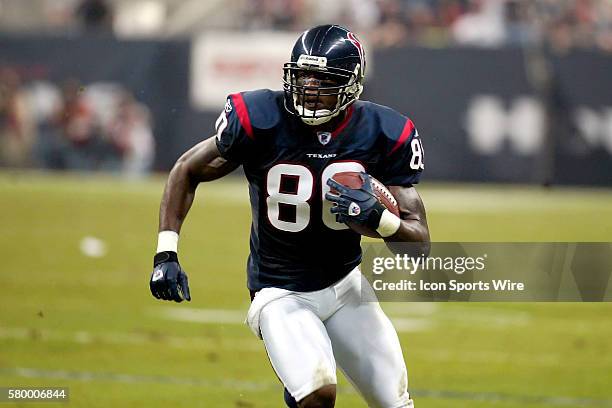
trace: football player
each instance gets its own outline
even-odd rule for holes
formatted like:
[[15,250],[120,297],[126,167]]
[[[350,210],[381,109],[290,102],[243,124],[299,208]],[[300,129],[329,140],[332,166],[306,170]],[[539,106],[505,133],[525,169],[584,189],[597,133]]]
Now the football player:
[[[289,62],[283,66],[284,91],[261,90],[230,94],[216,123],[216,135],[199,143],[179,158],[170,173],[161,203],[158,245],[150,282],[151,293],[157,298],[179,302],[190,299],[187,277],[179,265],[177,251],[180,228],[193,201],[198,184],[225,176],[242,164],[248,182],[252,212],[250,252],[247,263],[248,285],[252,301],[246,320],[252,331],[262,340],[274,370],[285,387],[285,401],[289,407],[334,407],[336,395],[336,362],[370,406],[387,408],[414,407],[407,389],[407,372],[396,332],[377,302],[362,301],[362,294],[373,291],[359,270],[361,257],[360,236],[344,224],[349,220],[376,230],[386,242],[421,242],[425,254],[429,248],[429,235],[424,206],[414,187],[424,167],[422,143],[412,121],[388,107],[358,100],[362,92],[366,63],[363,45],[353,33],[337,25],[324,25],[307,30],[296,41]],[[373,176],[389,188],[399,203],[400,217],[388,211],[374,196],[367,182],[361,189],[347,189],[330,179],[335,173],[347,171],[360,172],[364,182]],[[361,208],[355,212],[353,202]]]

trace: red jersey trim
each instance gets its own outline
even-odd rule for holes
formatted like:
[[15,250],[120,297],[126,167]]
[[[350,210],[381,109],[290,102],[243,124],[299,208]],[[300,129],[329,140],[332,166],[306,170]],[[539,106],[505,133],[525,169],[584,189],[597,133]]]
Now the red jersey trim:
[[334,138],[345,129],[349,122],[352,116],[354,108],[352,104],[347,110],[347,114],[343,120],[339,125],[331,134],[332,134],[332,138]]
[[239,120],[242,126],[245,130],[248,137],[254,139],[253,131],[250,119],[247,108],[241,93],[231,94],[230,96],[232,99]]
[[387,154],[390,155],[392,154],[401,147],[409,138],[413,132],[415,128],[414,124],[413,123],[410,119],[408,119],[396,143],[389,153]]

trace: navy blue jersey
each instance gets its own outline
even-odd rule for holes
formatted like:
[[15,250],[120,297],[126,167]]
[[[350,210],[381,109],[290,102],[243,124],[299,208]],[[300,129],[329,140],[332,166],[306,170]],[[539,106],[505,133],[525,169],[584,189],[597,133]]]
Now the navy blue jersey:
[[358,101],[349,107],[345,119],[331,132],[317,132],[285,111],[282,92],[260,90],[230,95],[224,109],[216,123],[218,149],[224,159],[242,164],[248,183],[252,212],[252,220],[248,266],[248,288],[255,291],[265,287],[276,287],[297,291],[319,290],[341,279],[359,264],[361,259],[360,236],[345,225],[337,222],[330,212],[331,203],[323,198],[329,188],[325,182],[336,173],[346,171],[365,171],[386,185],[407,186],[417,183],[423,168],[423,149],[418,134],[411,120],[389,108],[365,101]]

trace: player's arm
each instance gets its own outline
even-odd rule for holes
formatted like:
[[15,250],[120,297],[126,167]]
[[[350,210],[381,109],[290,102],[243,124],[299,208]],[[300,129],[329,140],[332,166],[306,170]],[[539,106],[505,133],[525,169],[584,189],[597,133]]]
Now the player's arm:
[[201,182],[211,181],[224,176],[240,166],[223,158],[218,150],[214,136],[201,142],[182,155],[177,161],[170,172],[160,205],[159,224],[159,234],[157,252],[154,258],[154,269],[150,279],[150,289],[153,296],[159,299],[176,301],[191,300],[187,276],[180,266],[177,255],[178,239],[178,234],[193,202],[197,186]]
[[385,238],[384,239],[390,249],[394,249],[393,242],[409,242],[420,243],[420,245],[416,245],[414,249],[418,250],[418,254],[428,255],[430,250],[430,236],[427,221],[425,208],[422,200],[416,189],[412,186],[408,187],[398,186],[389,186],[389,190],[397,200],[400,214],[400,220],[399,227],[395,233]]
[[179,233],[183,222],[193,202],[197,185],[202,182],[211,181],[223,177],[236,169],[240,165],[222,158],[215,142],[215,137],[211,137],[199,143],[183,154],[177,161],[170,172],[160,205],[159,224],[159,231],[172,231]]
[[357,223],[376,231],[385,241],[388,247],[395,252],[405,252],[406,246],[400,243],[418,243],[409,247],[410,252],[427,255],[429,254],[430,241],[424,205],[414,186],[390,186],[389,189],[397,201],[399,209],[399,217],[387,209],[379,200],[373,190],[370,174],[362,172],[361,177],[363,182],[362,187],[354,189],[342,185],[332,178],[326,182],[336,193],[328,192],[325,198],[334,203],[330,210],[333,214],[337,215],[338,222],[352,222]]

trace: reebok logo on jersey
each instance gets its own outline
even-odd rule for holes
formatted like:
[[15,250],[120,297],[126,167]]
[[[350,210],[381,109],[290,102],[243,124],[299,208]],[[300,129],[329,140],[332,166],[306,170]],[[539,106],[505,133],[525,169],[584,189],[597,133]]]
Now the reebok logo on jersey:
[[163,273],[161,269],[156,269],[154,272],[152,279],[152,281],[157,281],[163,278]]
[[348,209],[348,214],[351,216],[356,216],[360,214],[361,210],[359,206],[359,205],[354,202],[351,202]]

